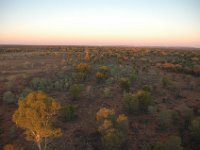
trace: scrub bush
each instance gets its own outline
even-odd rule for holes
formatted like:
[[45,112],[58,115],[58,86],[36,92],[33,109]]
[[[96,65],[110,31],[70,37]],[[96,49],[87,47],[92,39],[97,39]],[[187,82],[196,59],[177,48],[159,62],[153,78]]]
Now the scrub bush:
[[3,96],[3,101],[9,104],[16,103],[17,103],[17,100],[16,96],[10,91],[8,91],[4,93]]
[[120,114],[116,119],[115,113],[113,110],[105,108],[101,108],[97,113],[96,115],[96,119],[99,125],[98,131],[99,131],[101,135],[101,139],[102,149],[111,150],[116,150],[121,148],[121,147],[125,142],[127,138],[128,130],[129,127],[128,122],[128,118],[124,114]]
[[133,113],[137,113],[139,109],[139,99],[138,101],[137,97],[130,93],[124,93],[123,98],[125,108],[128,112]]
[[119,79],[119,84],[122,90],[126,91],[127,92],[131,91],[130,90],[130,83],[129,78],[127,78],[123,77]]
[[79,84],[75,84],[71,86],[70,85],[69,93],[74,100],[78,99],[79,98],[81,93],[83,90],[83,86]]
[[60,108],[60,116],[63,120],[64,122],[69,121],[73,119],[75,115],[75,107],[76,106],[72,105],[68,104],[70,105],[66,105]]
[[170,128],[168,127],[172,124],[173,120],[173,111],[169,109],[164,109],[160,111],[157,116],[157,119],[159,123],[159,127],[164,130],[165,129]]

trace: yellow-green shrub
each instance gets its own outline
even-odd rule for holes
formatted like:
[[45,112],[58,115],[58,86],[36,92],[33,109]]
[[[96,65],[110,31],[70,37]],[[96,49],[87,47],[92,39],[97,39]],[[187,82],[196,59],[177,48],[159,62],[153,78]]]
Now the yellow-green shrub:
[[127,138],[128,130],[129,126],[128,122],[128,118],[124,114],[120,114],[116,119],[115,113],[113,110],[105,108],[102,108],[97,112],[96,117],[97,121],[99,125],[98,130],[101,134],[102,149],[112,150],[116,150],[121,148],[122,144],[124,144]]
[[107,79],[108,76],[107,75],[100,72],[97,72],[95,76],[96,76],[96,79],[98,83],[102,82],[106,79]]
[[101,66],[98,68],[99,72],[100,72],[105,74],[110,72],[110,67],[106,66]]
[[78,64],[75,66],[75,70],[78,72],[84,73],[88,73],[91,69],[91,66],[89,64],[83,63],[82,64]]

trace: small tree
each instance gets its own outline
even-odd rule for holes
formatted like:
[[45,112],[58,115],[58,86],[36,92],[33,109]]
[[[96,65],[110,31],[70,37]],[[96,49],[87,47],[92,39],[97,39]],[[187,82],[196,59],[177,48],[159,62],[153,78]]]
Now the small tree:
[[147,112],[148,110],[148,106],[152,104],[152,98],[150,92],[145,91],[141,90],[142,91],[139,91],[135,94],[134,95],[138,98],[139,102],[139,108],[141,112]]
[[52,123],[54,118],[57,114],[58,109],[60,108],[60,104],[54,99],[50,97],[43,92],[39,91],[35,92],[32,92],[26,96],[24,100],[19,100],[18,104],[18,108],[13,115],[12,119],[16,124],[19,127],[25,130],[26,138],[28,140],[34,141],[37,145],[39,149],[40,150],[46,150],[47,144],[47,138],[50,137],[57,137],[61,135],[62,134],[60,129],[56,129],[52,127]]
[[105,108],[101,108],[96,114],[96,118],[99,125],[98,131],[100,132],[102,136],[101,135],[102,148],[108,150],[116,150],[121,148],[122,144],[124,144],[127,138],[129,125],[128,122],[128,117],[123,114],[120,114],[116,119],[115,113],[113,110]]

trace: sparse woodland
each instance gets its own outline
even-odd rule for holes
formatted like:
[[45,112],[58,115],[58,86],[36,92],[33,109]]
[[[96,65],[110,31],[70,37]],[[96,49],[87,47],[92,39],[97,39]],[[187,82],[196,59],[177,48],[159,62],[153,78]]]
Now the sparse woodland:
[[8,150],[107,150],[200,150],[200,49],[152,48],[108,47],[49,46],[12,46],[10,47],[0,47],[0,149]]

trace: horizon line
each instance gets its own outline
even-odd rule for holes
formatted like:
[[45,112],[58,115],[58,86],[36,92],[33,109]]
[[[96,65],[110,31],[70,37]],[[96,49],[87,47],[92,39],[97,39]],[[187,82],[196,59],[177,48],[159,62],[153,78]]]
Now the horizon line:
[[99,45],[101,44],[0,44],[0,46],[76,46],[80,47],[78,46],[91,47],[137,47],[141,48],[143,47],[147,48],[145,47],[156,48],[192,48],[199,49],[200,47],[190,46],[181,46],[179,45],[175,46],[169,45],[169,46],[153,45],[154,46],[146,45],[125,45],[121,44],[123,45],[106,44],[105,45],[103,44]]

